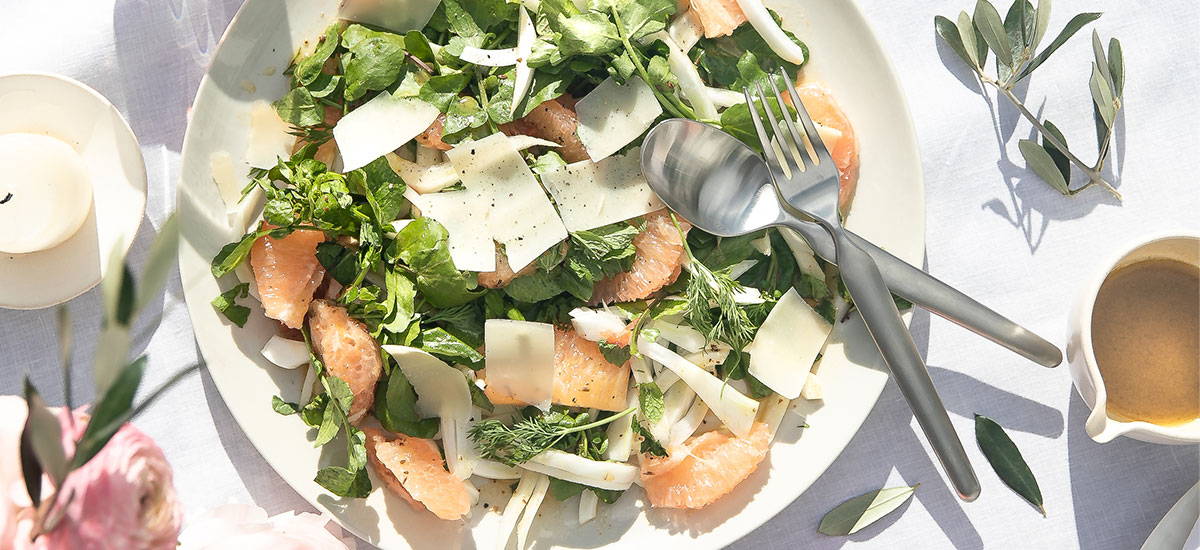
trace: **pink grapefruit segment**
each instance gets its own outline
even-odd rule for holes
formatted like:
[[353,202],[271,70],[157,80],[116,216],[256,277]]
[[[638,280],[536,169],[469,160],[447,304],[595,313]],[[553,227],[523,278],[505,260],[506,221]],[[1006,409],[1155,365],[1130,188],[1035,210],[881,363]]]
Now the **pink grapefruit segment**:
[[458,520],[469,513],[474,499],[473,490],[466,485],[466,481],[458,479],[445,469],[443,460],[435,441],[396,434],[394,439],[377,429],[364,429],[367,436],[367,451],[370,462],[378,477],[382,479],[386,487],[407,501],[417,509],[424,508],[443,520]]
[[[628,382],[630,371],[628,364],[618,366],[611,363],[604,357],[597,343],[584,339],[574,330],[555,327],[555,369],[551,403],[584,408],[593,408],[609,411],[619,411],[625,408]],[[528,404],[493,389],[491,385],[485,387],[484,393],[493,404],[522,405]],[[486,371],[479,371],[478,377],[486,381]]]
[[724,430],[707,432],[690,438],[678,448],[671,449],[669,457],[641,456],[641,481],[652,506],[662,508],[677,508],[698,509],[709,505],[729,493],[755,470],[766,455],[770,441],[770,431],[766,423],[756,422],[747,437],[739,438]]
[[[645,229],[635,237],[633,241],[637,251],[631,270],[600,281],[595,285],[591,304],[628,302],[643,299],[672,283],[678,278],[686,258],[680,234],[667,210],[663,209],[645,216]],[[680,219],[680,225],[686,234],[691,225]]]
[[353,401],[349,413],[350,422],[357,422],[369,409],[373,403],[375,385],[382,374],[382,362],[379,348],[365,326],[359,321],[350,317],[346,309],[327,300],[315,300],[310,307],[309,324],[314,352],[324,363],[329,373],[345,381],[353,394]]
[[[249,259],[266,317],[278,320],[289,328],[300,329],[314,292],[321,283],[326,271],[315,256],[316,246],[326,238],[322,230],[296,230],[283,238],[262,237],[252,245]],[[274,229],[272,225],[263,223],[263,229]]]

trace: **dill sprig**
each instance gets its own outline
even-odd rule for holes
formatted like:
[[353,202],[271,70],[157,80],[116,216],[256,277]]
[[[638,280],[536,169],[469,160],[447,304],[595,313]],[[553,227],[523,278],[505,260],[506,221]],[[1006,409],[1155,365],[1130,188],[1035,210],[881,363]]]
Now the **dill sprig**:
[[723,271],[713,271],[695,258],[688,244],[686,236],[675,215],[670,214],[680,235],[688,260],[686,268],[690,275],[685,289],[686,303],[684,314],[692,328],[704,333],[708,340],[726,343],[737,349],[742,349],[750,340],[754,332],[754,325],[744,309],[737,304],[736,295],[743,290],[743,286]]
[[608,417],[587,423],[587,412],[573,418],[568,414],[557,412],[527,418],[516,423],[511,427],[496,419],[484,420],[473,425],[469,431],[469,436],[474,442],[482,458],[495,460],[513,466],[527,462],[539,454],[555,446],[567,436],[605,425],[634,412],[637,407],[631,407]]

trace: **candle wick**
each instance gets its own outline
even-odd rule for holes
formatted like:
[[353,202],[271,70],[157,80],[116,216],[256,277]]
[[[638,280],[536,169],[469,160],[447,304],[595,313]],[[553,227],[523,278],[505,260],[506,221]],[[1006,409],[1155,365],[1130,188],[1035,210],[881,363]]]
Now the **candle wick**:
[[10,192],[6,194],[6,196],[2,199],[0,199],[0,205],[4,204],[11,200],[13,198],[13,194]]

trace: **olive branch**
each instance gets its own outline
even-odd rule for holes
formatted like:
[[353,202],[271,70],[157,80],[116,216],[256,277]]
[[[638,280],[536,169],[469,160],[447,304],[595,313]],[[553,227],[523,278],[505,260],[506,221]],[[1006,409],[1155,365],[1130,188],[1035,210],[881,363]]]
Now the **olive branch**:
[[[1020,139],[1019,149],[1029,169],[1065,196],[1073,196],[1093,186],[1102,186],[1120,201],[1121,195],[1103,176],[1104,167],[1110,153],[1115,122],[1121,108],[1125,76],[1121,43],[1115,38],[1110,39],[1106,50],[1097,33],[1092,33],[1094,59],[1089,83],[1098,143],[1098,159],[1092,164],[1087,164],[1069,149],[1065,136],[1051,121],[1038,119],[1014,93],[1013,89],[1083,27],[1100,17],[1101,13],[1081,13],[1073,17],[1058,35],[1042,51],[1036,52],[1048,28],[1051,0],[1039,0],[1036,9],[1029,0],[1015,0],[1003,19],[989,0],[977,0],[973,15],[961,11],[955,22],[941,15],[934,18],[935,32],[973,71],[981,83],[993,86],[1016,107],[1023,117],[1029,120],[1040,136],[1041,140]],[[1073,166],[1087,177],[1087,183],[1074,188],[1070,186]],[[985,73],[990,50],[995,56],[996,76]]]

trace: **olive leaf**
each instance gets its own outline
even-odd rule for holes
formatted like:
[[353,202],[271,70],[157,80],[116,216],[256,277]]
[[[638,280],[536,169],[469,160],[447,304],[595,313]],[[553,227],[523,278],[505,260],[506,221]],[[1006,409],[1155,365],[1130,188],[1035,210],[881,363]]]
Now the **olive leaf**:
[[1019,149],[1029,168],[1041,178],[1063,194],[1069,193],[1067,182],[1048,151],[1043,146],[1032,140],[1024,139],[1019,141]]
[[952,21],[945,17],[940,15],[935,17],[935,31],[958,56],[968,65],[973,65],[975,62],[972,56],[965,47],[957,25]]
[[986,62],[987,56],[987,48],[978,30],[972,20],[970,15],[964,11],[959,14],[956,25],[958,29],[961,41],[972,63],[977,69],[981,69]]
[[1015,81],[1019,81],[1025,78],[1044,62],[1073,35],[1089,23],[1099,18],[1103,14],[1091,12],[1092,13],[1081,13],[1072,18],[1056,38],[1045,49],[1032,59],[1028,65],[1019,73]]
[[[1057,146],[1046,136],[1042,136],[1041,144],[1048,152],[1065,181],[1069,183],[1071,179],[1071,175],[1070,162],[1063,151]],[[1043,124],[1048,131],[1065,147],[1069,147],[1066,138],[1058,128],[1051,121],[1046,120]]]
[[1108,79],[1104,76],[1099,68],[1101,65],[1094,63],[1089,85],[1092,98],[1106,126],[1111,128],[1115,118],[1115,108],[1113,92],[1110,86]]
[[1044,516],[1046,515],[1041,492],[1036,480],[1019,450],[1000,425],[990,418],[975,413],[975,428],[977,443],[993,469],[1005,484],[1036,508]]
[[908,487],[899,487],[879,489],[848,500],[837,506],[823,517],[818,528],[819,533],[831,536],[842,536],[855,533],[887,515],[898,508],[910,498],[920,484]]
[[1012,54],[1012,49],[1007,32],[996,8],[988,0],[977,0],[973,17],[975,25],[979,30],[988,46],[996,55],[1000,63],[1011,66],[1013,61]]
[[74,409],[73,398],[71,364],[71,360],[73,349],[73,329],[68,308],[60,304],[57,309],[56,316],[58,335],[59,362],[62,372],[64,403],[68,409]]
[[1045,35],[1045,33],[1048,28],[1049,19],[1051,11],[1051,0],[1039,0],[1035,13],[1035,17],[1034,32],[1028,44],[1029,50],[1035,50],[1040,44]]
[[1115,94],[1118,99],[1122,97],[1125,77],[1124,71],[1123,52],[1120,42],[1115,37],[1110,39],[1108,51],[1108,61],[1109,69],[1112,79]]

